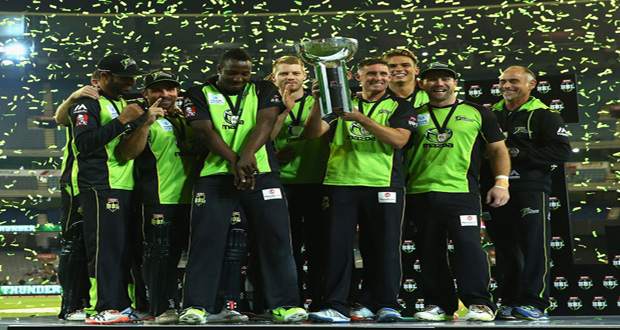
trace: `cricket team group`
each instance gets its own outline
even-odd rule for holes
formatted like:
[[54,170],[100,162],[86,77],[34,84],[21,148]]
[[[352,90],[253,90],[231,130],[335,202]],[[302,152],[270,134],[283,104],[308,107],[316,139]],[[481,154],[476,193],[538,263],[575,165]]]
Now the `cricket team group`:
[[[260,291],[265,314],[275,323],[318,322],[402,322],[398,297],[402,279],[401,251],[403,226],[412,226],[419,255],[425,309],[414,313],[414,321],[451,321],[460,301],[469,309],[463,319],[483,322],[498,319],[547,320],[549,303],[550,233],[549,198],[552,166],[569,160],[570,145],[561,115],[530,94],[536,83],[536,75],[524,66],[509,66],[498,76],[502,100],[489,108],[457,98],[458,68],[438,61],[420,68],[417,57],[407,49],[392,49],[380,57],[363,59],[352,68],[350,79],[359,82],[360,91],[352,91],[352,109],[322,109],[319,83],[308,79],[307,69],[297,56],[282,56],[274,61],[272,73],[264,79],[252,80],[253,60],[246,50],[232,47],[221,55],[216,74],[199,85],[188,87],[180,99],[180,81],[174,72],[158,69],[143,73],[131,56],[113,53],[100,59],[88,85],[74,91],[57,109],[55,120],[68,128],[62,175],[63,228],[59,275],[63,291],[60,319],[97,324],[144,321],[160,324],[241,323],[256,315],[238,309],[224,297],[227,287],[240,277],[231,275],[227,261],[233,255],[249,256],[254,287]],[[497,297],[490,294],[490,265],[480,237],[483,210],[491,215],[484,223],[495,246],[501,278]],[[363,263],[361,293],[353,298],[351,290],[355,265],[354,246],[358,240]],[[238,237],[231,234],[231,218],[244,220],[249,251],[236,249]],[[137,83],[143,98],[125,100]],[[454,258],[447,260],[447,239],[454,244]],[[184,250],[188,254],[184,270],[177,267]]]

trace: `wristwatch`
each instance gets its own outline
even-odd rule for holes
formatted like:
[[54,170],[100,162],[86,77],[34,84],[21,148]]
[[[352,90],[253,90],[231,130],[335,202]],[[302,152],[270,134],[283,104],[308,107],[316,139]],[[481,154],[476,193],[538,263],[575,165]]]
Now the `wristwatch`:
[[509,148],[509,153],[511,158],[515,158],[519,154],[520,150],[517,148]]

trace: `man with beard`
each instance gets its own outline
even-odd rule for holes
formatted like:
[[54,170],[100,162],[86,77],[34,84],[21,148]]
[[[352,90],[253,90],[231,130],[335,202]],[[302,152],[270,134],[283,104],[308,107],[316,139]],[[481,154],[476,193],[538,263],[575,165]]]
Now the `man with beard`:
[[150,72],[145,78],[142,93],[146,101],[139,103],[146,112],[142,124],[119,145],[121,155],[126,160],[135,159],[135,193],[141,207],[140,213],[142,218],[141,233],[144,248],[142,262],[142,274],[148,291],[149,313],[157,316],[155,320],[156,324],[167,324],[178,323],[179,296],[178,291],[178,271],[177,266],[183,250],[188,244],[191,193],[195,177],[195,168],[199,157],[194,133],[176,107],[179,82],[175,75],[167,71],[156,70]]
[[417,87],[416,75],[419,73],[418,60],[416,56],[410,51],[406,49],[393,49],[383,54],[383,59],[387,62],[392,78],[389,85],[388,93],[396,97],[403,98],[410,102],[415,109],[428,102],[428,96],[425,91]]
[[122,96],[130,91],[135,82],[135,77],[141,74],[134,59],[126,55],[112,54],[101,59],[98,63],[100,96],[98,100],[88,97],[78,99],[70,113],[71,124],[74,136],[72,148],[75,152],[76,161],[72,170],[72,183],[83,210],[84,226],[84,237],[88,262],[88,271],[91,283],[89,316],[85,323],[105,323],[126,322],[141,319],[132,310],[127,288],[129,281],[129,258],[128,239],[127,235],[132,219],[133,161],[122,160],[116,149],[123,135],[132,129],[131,122],[143,114],[143,110],[136,104],[128,105]]
[[250,233],[255,241],[255,251],[258,255],[267,307],[272,311],[274,322],[287,323],[298,322],[307,319],[307,313],[299,305],[296,270],[291,246],[290,227],[285,195],[279,176],[279,170],[269,138],[278,115],[284,107],[278,89],[269,81],[251,81],[252,59],[244,49],[234,48],[224,53],[218,65],[218,76],[208,79],[206,83],[189,89],[183,109],[187,119],[199,139],[210,150],[194,187],[194,198],[190,226],[191,230],[189,257],[186,269],[184,295],[184,308],[179,321],[186,324],[203,324],[209,322],[243,322],[248,320],[246,316],[225,308],[222,295],[218,288],[222,280],[222,269],[231,212],[240,204],[247,217]]
[[[284,99],[287,109],[279,116],[271,136],[276,150],[276,157],[280,166],[280,176],[286,192],[291,223],[291,230],[294,254],[297,268],[300,297],[304,297],[303,291],[304,258],[307,262],[306,297],[302,301],[309,299],[317,306],[320,295],[318,291],[324,268],[320,259],[326,254],[321,243],[317,241],[320,237],[320,232],[322,228],[321,199],[321,186],[329,153],[328,140],[324,137],[317,139],[308,139],[304,132],[304,124],[315,101],[311,94],[304,92],[303,83],[307,76],[303,62],[296,56],[283,56],[274,61],[272,77]],[[306,248],[302,257],[302,247]]]
[[[379,58],[370,58],[360,62],[355,76],[362,86],[362,94],[352,102],[355,106],[352,112],[343,112],[341,108],[322,118],[317,101],[306,123],[306,134],[311,138],[319,137],[333,130],[334,134],[324,181],[325,188],[323,206],[327,213],[328,230],[323,309],[310,314],[309,319],[315,322],[342,323],[350,321],[351,307],[348,302],[353,266],[353,248],[356,229],[359,224],[361,243],[360,249],[364,263],[364,280],[361,295],[356,304],[379,322],[396,322],[402,320],[397,299],[401,279],[400,242],[404,204],[404,186],[405,180],[402,161],[402,150],[415,127],[415,112],[408,102],[391,98],[386,92],[390,78],[387,63]],[[319,98],[316,83],[313,87],[314,98]]]
[[[489,290],[490,277],[488,260],[480,242],[480,220],[481,214],[478,181],[482,146],[486,145],[496,181],[485,198],[492,208],[504,205],[509,198],[507,175],[509,171],[510,163],[503,136],[490,109],[471,103],[458,100],[455,91],[457,85],[456,72],[446,64],[436,61],[420,74],[420,86],[429,96],[429,103],[417,109],[418,132],[413,138],[413,156],[408,170],[407,195],[407,214],[411,217],[416,228],[424,288],[425,309],[414,314],[414,319],[426,321],[443,321],[449,319],[458,307],[459,297],[469,309],[464,320],[475,321],[493,321],[495,305],[491,301]],[[456,263],[452,267],[456,274],[458,288],[458,298],[455,292],[453,277],[447,259],[447,235],[454,242]]]
[[[550,243],[551,235],[548,203],[551,190],[551,180],[550,173],[554,165],[568,161],[571,149],[568,136],[561,116],[536,98],[530,96],[530,92],[536,85],[536,76],[530,69],[520,66],[512,66],[505,70],[499,78],[499,89],[504,99],[493,106],[494,113],[507,137],[506,142],[512,162],[512,170],[510,174],[510,188],[511,200],[504,206],[496,209],[488,208],[491,218],[486,224],[486,228],[494,244],[501,273],[500,293],[503,303],[498,310],[497,317],[503,319],[548,320],[550,268]],[[489,172],[483,178],[493,179]],[[492,185],[488,183],[486,188]]]

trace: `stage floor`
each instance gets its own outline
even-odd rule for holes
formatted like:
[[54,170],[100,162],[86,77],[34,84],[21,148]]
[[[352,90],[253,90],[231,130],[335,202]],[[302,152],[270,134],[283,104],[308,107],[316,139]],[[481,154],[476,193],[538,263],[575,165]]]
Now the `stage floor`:
[[[548,321],[496,321],[487,323],[459,321],[441,322],[415,322],[409,319],[399,323],[365,323],[331,324],[304,323],[300,324],[279,325],[268,322],[251,322],[243,324],[213,324],[197,326],[193,325],[158,325],[146,323],[118,324],[108,325],[116,328],[156,327],[161,330],[178,328],[182,327],[218,329],[253,328],[268,328],[277,327],[289,329],[304,329],[308,330],[314,328],[324,329],[328,328],[341,329],[357,328],[362,329],[422,329],[451,328],[488,329],[495,328],[510,329],[531,328],[598,329],[620,328],[620,316],[567,316],[563,317],[553,317]],[[39,316],[37,317],[7,318],[0,318],[0,330],[13,329],[22,329],[71,328],[75,330],[83,328],[92,328],[92,325],[86,325],[82,323],[62,321],[53,316]]]

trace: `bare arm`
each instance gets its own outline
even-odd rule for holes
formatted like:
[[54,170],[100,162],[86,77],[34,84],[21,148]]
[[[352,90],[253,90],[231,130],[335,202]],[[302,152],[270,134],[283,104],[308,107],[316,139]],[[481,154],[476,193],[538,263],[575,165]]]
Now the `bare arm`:
[[158,106],[161,99],[158,99],[149,109],[147,113],[146,118],[142,124],[133,132],[119,143],[118,149],[119,148],[122,158],[126,160],[134,159],[140,155],[144,149],[146,145],[150,128],[157,119],[164,116],[164,110]]
[[[510,158],[504,140],[496,142],[490,143],[486,146],[491,168],[493,173],[496,177],[494,187],[491,188],[487,194],[486,199],[486,203],[493,207],[499,207],[505,205],[510,197],[508,190],[509,183],[507,178],[510,171]],[[503,177],[496,178],[501,175]]]
[[394,128],[385,126],[378,123],[360,112],[354,107],[352,112],[337,111],[337,114],[346,121],[355,121],[362,125],[365,129],[380,141],[389,145],[397,149],[403,148],[406,144],[411,134],[411,131],[401,128]]
[[304,125],[304,131],[305,135],[309,138],[317,138],[329,131],[330,127],[328,123],[322,120],[322,114],[320,108],[320,92],[318,83],[315,79],[312,86],[312,93],[315,101],[307,118]]
[[54,116],[55,121],[60,125],[69,126],[71,123],[68,114],[70,107],[80,98],[84,97],[88,97],[98,100],[100,97],[97,88],[92,86],[85,86],[75,91],[64,101],[61,104],[57,109]]

